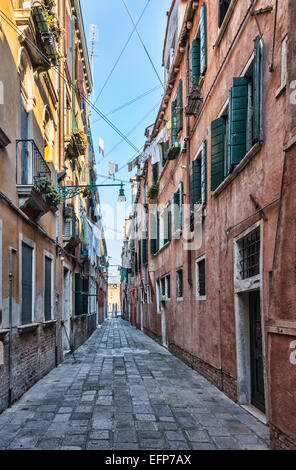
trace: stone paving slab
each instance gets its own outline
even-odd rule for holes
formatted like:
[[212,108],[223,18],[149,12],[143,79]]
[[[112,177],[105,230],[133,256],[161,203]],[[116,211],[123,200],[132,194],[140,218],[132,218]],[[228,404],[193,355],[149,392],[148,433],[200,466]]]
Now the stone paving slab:
[[76,353],[77,363],[70,357],[29,390],[13,407],[0,415],[0,449],[96,450],[210,450],[227,449],[268,450],[268,428],[231,400],[204,378],[147,336],[121,319],[111,319],[106,321]]

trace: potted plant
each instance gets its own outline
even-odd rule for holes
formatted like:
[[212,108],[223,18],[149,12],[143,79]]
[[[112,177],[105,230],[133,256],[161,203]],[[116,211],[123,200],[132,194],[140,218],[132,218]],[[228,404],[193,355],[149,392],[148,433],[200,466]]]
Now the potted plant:
[[41,177],[36,181],[36,185],[40,192],[42,193],[45,200],[48,204],[50,206],[53,208],[57,208],[59,204],[63,203],[64,199],[63,195],[59,193],[58,189],[56,187],[53,183],[50,178],[46,177]]
[[148,199],[151,200],[155,200],[157,198],[159,190],[159,183],[154,183],[149,189],[147,195]]

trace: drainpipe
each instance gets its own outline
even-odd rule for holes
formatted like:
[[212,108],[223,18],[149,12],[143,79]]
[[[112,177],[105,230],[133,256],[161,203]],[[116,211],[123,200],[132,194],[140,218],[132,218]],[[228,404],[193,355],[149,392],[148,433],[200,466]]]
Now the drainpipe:
[[[187,191],[187,204],[190,204],[190,145],[190,117],[186,115],[186,146],[187,150],[186,155],[187,159],[186,160],[187,184],[186,193]],[[190,91],[190,68],[189,49],[189,45],[187,45],[186,50],[186,102],[188,102],[188,98]],[[190,287],[192,287],[192,266],[191,268],[192,260],[192,256],[191,249],[187,249],[187,276]]]
[[8,406],[10,409],[12,402],[12,296],[13,278],[12,257],[13,253],[17,253],[17,250],[11,247],[9,249],[9,376],[8,399]]
[[[64,75],[64,58],[60,58],[60,62],[59,66],[60,68],[59,81],[59,113],[59,160],[58,158],[59,171],[62,171],[64,164],[64,113],[65,109],[64,94],[64,88],[65,86],[63,77]],[[59,16],[62,27],[65,28],[64,12],[65,4],[64,0],[59,0]],[[61,56],[64,57],[64,39],[62,35],[60,37],[60,46]]]

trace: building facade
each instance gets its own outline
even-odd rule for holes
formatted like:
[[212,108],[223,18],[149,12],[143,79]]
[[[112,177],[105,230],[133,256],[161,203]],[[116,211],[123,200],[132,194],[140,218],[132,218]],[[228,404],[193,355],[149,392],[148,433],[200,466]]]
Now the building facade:
[[92,90],[92,82],[80,4],[77,0],[53,2],[2,0],[1,4],[0,27],[0,55],[2,62],[0,76],[0,284],[0,412],[17,399],[31,386],[87,339],[105,317],[108,273],[107,252],[101,216],[99,194],[94,186],[96,182],[94,148],[89,119],[88,98]]
[[[135,281],[136,324],[196,370],[203,374],[225,393],[270,426],[272,448],[296,448],[295,382],[295,314],[294,263],[291,231],[295,224],[294,206],[289,197],[294,184],[295,122],[295,36],[293,25],[295,18],[295,3],[288,0],[279,2],[237,0],[225,1],[179,1],[175,0],[169,13],[163,55],[165,71],[165,93],[154,125],[146,130],[147,143],[145,151],[138,158],[137,193],[133,210],[131,236],[134,247],[133,259],[127,267]],[[124,308],[127,312],[133,308],[131,299]]]

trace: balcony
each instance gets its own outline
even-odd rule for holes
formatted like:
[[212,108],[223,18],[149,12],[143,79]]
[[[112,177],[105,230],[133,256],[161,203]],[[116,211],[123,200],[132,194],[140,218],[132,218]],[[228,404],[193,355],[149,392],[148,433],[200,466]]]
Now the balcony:
[[19,39],[27,49],[31,58],[32,63],[35,68],[44,71],[48,70],[52,66],[56,66],[59,61],[59,57],[56,44],[60,33],[58,22],[52,9],[44,1],[44,5],[36,4],[35,6],[30,2],[16,1],[15,18],[19,33]]
[[168,160],[175,160],[180,153],[181,149],[181,146],[179,141],[176,141],[176,142],[172,144],[168,151]]
[[50,210],[54,212],[57,210],[57,206],[62,202],[61,197],[51,180],[51,171],[37,147],[34,140],[16,140],[16,182],[19,199],[20,207],[27,215],[34,219],[38,219]]
[[84,154],[87,148],[87,142],[86,137],[83,131],[82,131],[78,129],[75,131],[71,133],[73,134],[69,135],[66,135],[64,140],[65,142],[65,152],[67,157],[71,159],[74,158],[78,158],[79,156]]
[[73,211],[70,215],[70,212],[67,213],[67,209],[65,209],[64,214],[64,221],[63,238],[64,248],[67,249],[72,249],[79,245],[80,241],[79,232],[79,228],[78,219],[74,213]]

